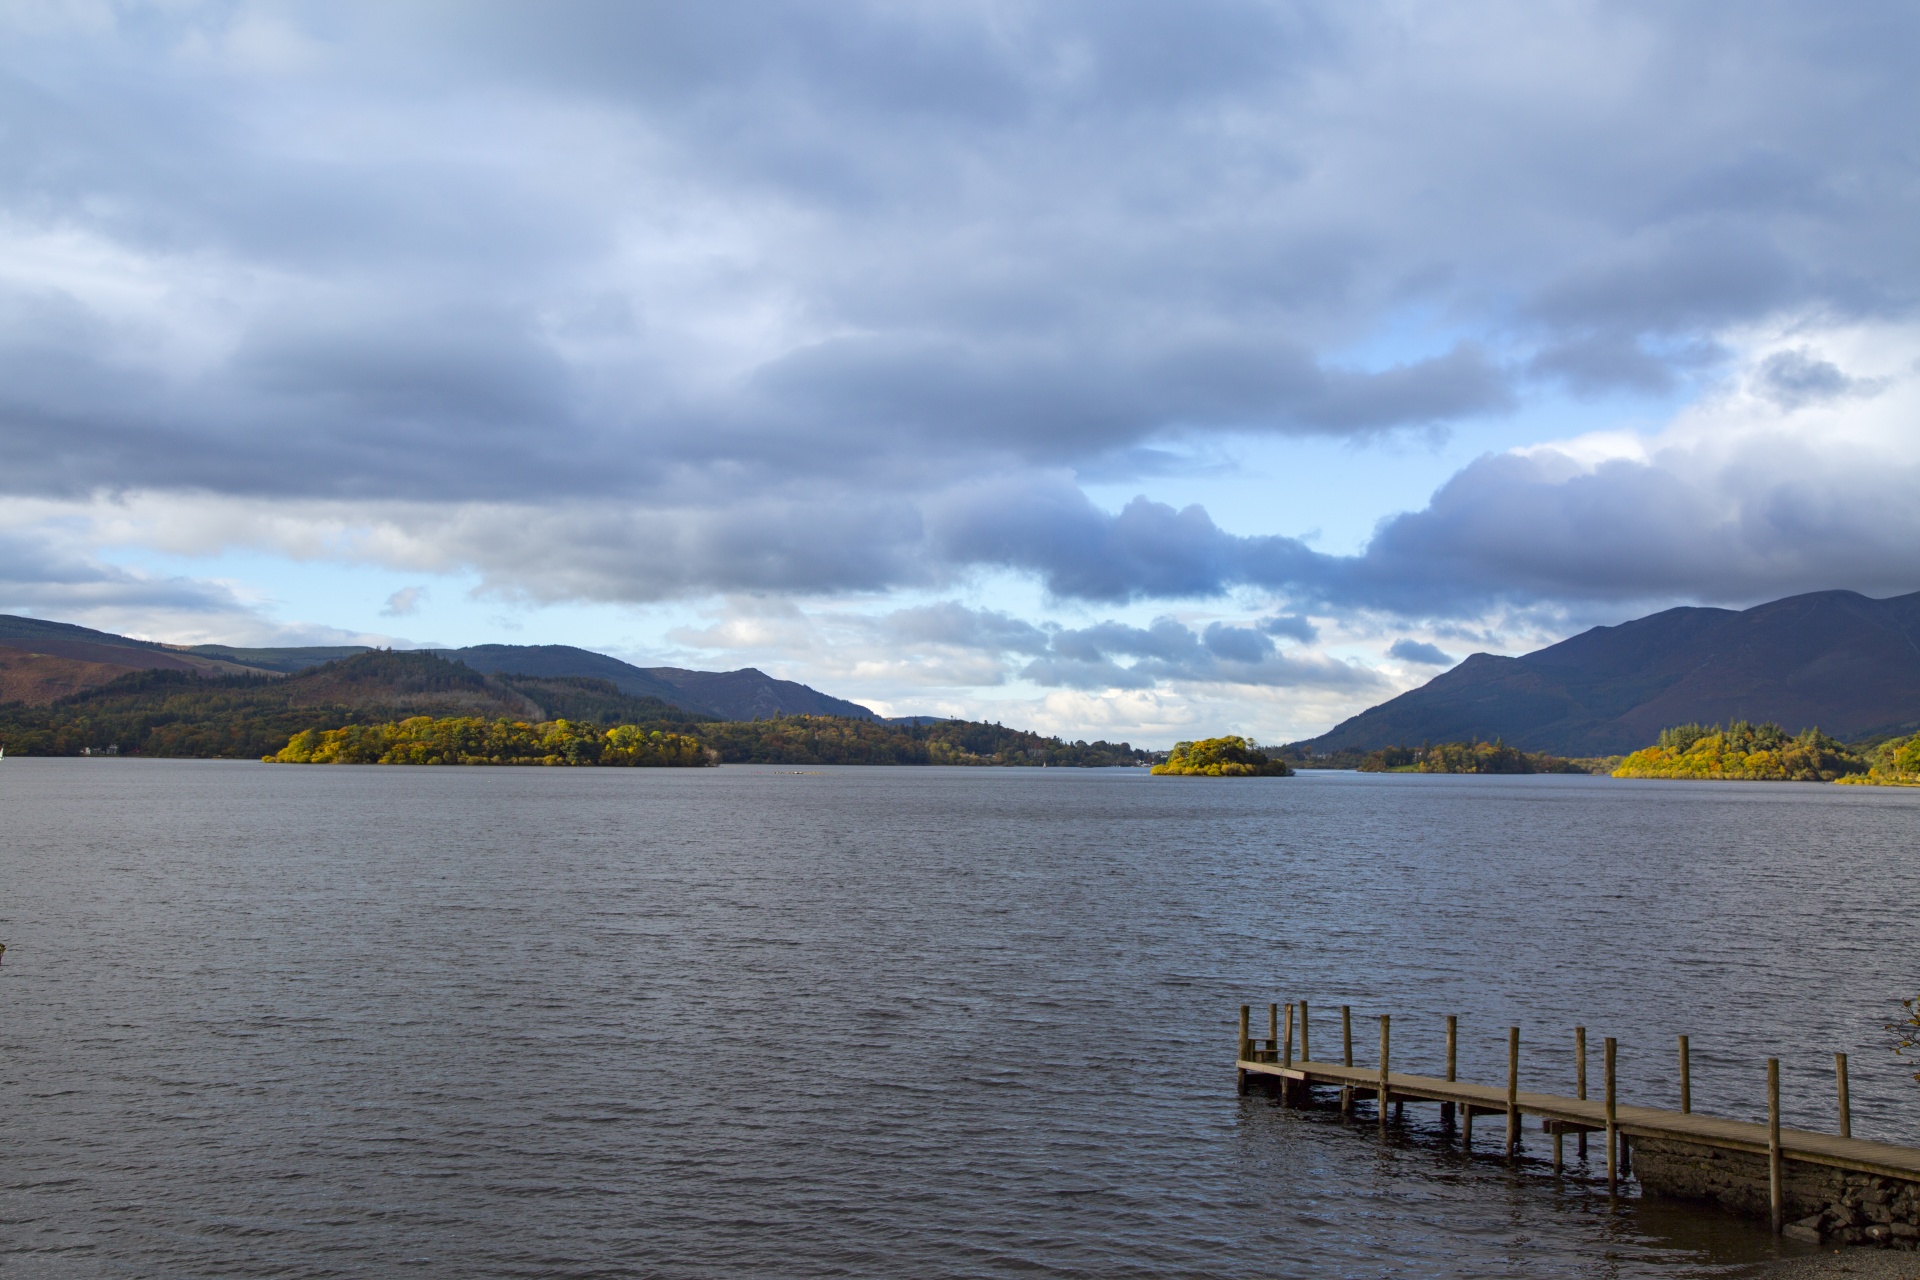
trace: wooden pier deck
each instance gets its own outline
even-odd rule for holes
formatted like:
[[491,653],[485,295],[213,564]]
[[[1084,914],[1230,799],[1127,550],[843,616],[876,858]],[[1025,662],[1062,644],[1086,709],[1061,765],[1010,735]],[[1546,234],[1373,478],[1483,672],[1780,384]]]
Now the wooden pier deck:
[[1609,1186],[1626,1174],[1627,1149],[1639,1139],[1665,1141],[1759,1156],[1769,1161],[1773,1228],[1780,1232],[1784,1206],[1783,1169],[1794,1162],[1920,1184],[1920,1149],[1851,1137],[1845,1055],[1835,1055],[1840,1134],[1788,1128],[1780,1124],[1777,1061],[1768,1060],[1770,1121],[1760,1124],[1692,1112],[1687,1041],[1680,1038],[1682,1110],[1623,1104],[1618,1098],[1614,1078],[1615,1042],[1606,1040],[1604,1086],[1600,1097],[1588,1097],[1585,1028],[1578,1029],[1578,1081],[1576,1097],[1519,1089],[1519,1031],[1510,1027],[1508,1081],[1503,1087],[1455,1079],[1456,1019],[1447,1018],[1447,1076],[1431,1076],[1390,1070],[1390,1018],[1380,1017],[1380,1053],[1375,1066],[1355,1065],[1350,1010],[1341,1007],[1341,1062],[1307,1059],[1307,1008],[1299,1004],[1301,1057],[1294,1057],[1295,1006],[1287,1005],[1285,1035],[1280,1034],[1279,1006],[1271,1006],[1272,1027],[1265,1040],[1250,1037],[1250,1006],[1242,1006],[1237,1067],[1242,1089],[1263,1077],[1278,1087],[1284,1100],[1305,1101],[1315,1086],[1339,1089],[1343,1109],[1364,1098],[1378,1101],[1378,1122],[1385,1129],[1389,1103],[1424,1102],[1441,1104],[1444,1118],[1458,1118],[1463,1139],[1471,1145],[1474,1117],[1500,1117],[1505,1123],[1500,1139],[1510,1157],[1519,1153],[1525,1119],[1532,1116],[1554,1140],[1554,1166],[1561,1168],[1563,1135],[1578,1135],[1583,1155],[1588,1132],[1604,1137]]

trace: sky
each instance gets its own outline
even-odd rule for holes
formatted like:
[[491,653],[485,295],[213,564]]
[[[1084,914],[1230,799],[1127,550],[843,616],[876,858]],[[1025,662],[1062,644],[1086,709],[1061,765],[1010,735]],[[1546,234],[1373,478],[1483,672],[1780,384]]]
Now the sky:
[[1676,604],[1743,607],[1805,590],[1920,591],[1920,78],[1920,10],[1898,3],[1133,3],[1128,0],[254,3],[16,1],[0,16],[0,610],[183,643],[578,644],[645,665],[763,669],[892,714],[950,714],[1153,746],[1226,731],[1290,742],[1431,678],[1472,652],[1518,653]]

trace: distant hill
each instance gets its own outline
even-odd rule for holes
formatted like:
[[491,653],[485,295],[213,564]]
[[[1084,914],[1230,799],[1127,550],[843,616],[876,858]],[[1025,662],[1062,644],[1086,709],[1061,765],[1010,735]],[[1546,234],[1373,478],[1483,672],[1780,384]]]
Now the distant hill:
[[1920,728],[1920,592],[1879,601],[1846,590],[1795,596],[1741,611],[1710,608],[1676,608],[1612,627],[1600,627],[1519,658],[1478,653],[1423,686],[1352,717],[1322,736],[1294,745],[1314,754],[1441,742],[1502,740],[1511,746],[1565,756],[1620,755],[1651,743],[1664,727],[1689,723],[1774,722],[1795,733],[1813,726],[1847,740]]
[[[139,640],[74,625],[0,614],[0,703],[19,701],[39,706],[106,683],[136,670],[173,670],[199,675],[292,675],[371,651],[367,646],[271,647],[246,648],[216,645],[177,646]],[[669,667],[641,668],[603,654],[565,645],[483,645],[433,652],[485,674],[605,681],[623,695],[656,699],[697,716],[744,721],[802,714],[871,719],[875,714],[866,707],[748,668],[727,672],[705,672]]]
[[569,646],[484,645],[438,652],[483,672],[589,677],[606,680],[628,694],[655,697],[684,709],[735,722],[791,715],[822,715],[862,719],[876,718],[869,708],[819,692],[801,683],[776,679],[752,667],[729,672],[708,672],[669,667],[640,668],[605,655]]

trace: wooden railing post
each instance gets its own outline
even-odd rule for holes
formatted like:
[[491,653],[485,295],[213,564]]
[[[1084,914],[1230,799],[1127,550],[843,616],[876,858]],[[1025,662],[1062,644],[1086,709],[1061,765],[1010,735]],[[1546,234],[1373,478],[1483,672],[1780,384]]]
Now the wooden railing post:
[[1269,1009],[1269,1035],[1267,1039],[1267,1048],[1277,1054],[1279,1047],[1279,1004],[1270,1002]]
[[1509,1160],[1515,1157],[1520,1141],[1519,1111],[1517,1106],[1519,1051],[1519,1028],[1515,1026],[1509,1028],[1509,1075],[1507,1093],[1507,1126],[1506,1153]]
[[[1457,1015],[1448,1015],[1446,1019],[1446,1080],[1452,1082],[1456,1080],[1457,1046]],[[1455,1117],[1455,1104],[1450,1101],[1441,1105],[1441,1117],[1443,1126],[1452,1124]]]
[[1781,1234],[1784,1226],[1784,1197],[1779,1084],[1779,1064],[1777,1058],[1769,1058],[1767,1062],[1768,1074],[1768,1128],[1771,1230],[1777,1236]]
[[[1350,1006],[1343,1004],[1341,1008],[1341,1021],[1343,1041],[1343,1063],[1349,1068],[1353,1066],[1353,1050]],[[1342,1085],[1340,1105],[1343,1115],[1351,1115],[1353,1101],[1353,1090],[1351,1085]]]
[[[1575,1030],[1576,1074],[1576,1097],[1583,1101],[1588,1097],[1587,1086],[1588,1075],[1587,1070],[1586,1034],[1584,1026],[1577,1026]],[[1587,1135],[1584,1127],[1577,1137],[1577,1154],[1584,1163],[1587,1156]]]
[[1610,1194],[1617,1190],[1618,1174],[1618,1148],[1616,1074],[1616,1040],[1612,1037],[1606,1037],[1604,1043],[1605,1138],[1608,1186]]
[[1384,1137],[1388,1124],[1389,1080],[1390,1016],[1383,1014],[1380,1018],[1380,1056],[1378,1090],[1379,1117],[1378,1122],[1381,1133]]
[[1294,1006],[1290,1003],[1285,1006],[1286,1018],[1283,1043],[1284,1051],[1281,1060],[1283,1066],[1291,1067],[1293,1059],[1292,1047],[1293,1043],[1293,1020]]
[[1851,1138],[1850,1105],[1847,1053],[1841,1052],[1835,1054],[1835,1063],[1838,1097],[1839,1129],[1840,1137]]
[[1691,1113],[1690,1062],[1690,1044],[1688,1035],[1679,1035],[1678,1045],[1680,1076],[1680,1109],[1682,1113]]
[[1311,1057],[1309,1042],[1309,1003],[1303,998],[1299,1003],[1300,1035],[1300,1055],[1302,1063],[1311,1062]]

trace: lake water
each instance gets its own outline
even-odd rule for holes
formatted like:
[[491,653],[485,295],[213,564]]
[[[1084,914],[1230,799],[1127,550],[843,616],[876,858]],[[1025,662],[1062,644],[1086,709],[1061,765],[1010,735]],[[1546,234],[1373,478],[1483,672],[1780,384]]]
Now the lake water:
[[1373,1061],[1376,1012],[1393,1014],[1396,1068],[1438,1065],[1446,1012],[1461,1014],[1463,1076],[1503,1080],[1506,1025],[1524,1027],[1523,1086],[1571,1091],[1571,1027],[1618,1039],[1625,1100],[1674,1106],[1673,1035],[1693,1034],[1696,1109],[1759,1118],[1767,1055],[1782,1056],[1789,1124],[1832,1126],[1831,1052],[1852,1052],[1855,1134],[1920,1143],[1920,1092],[1879,1029],[1919,987],[1920,793],[1816,786],[1321,774],[1270,780],[1151,779],[1140,771],[729,768],[707,771],[268,767],[248,763],[9,759],[0,764],[0,1151],[0,1274],[27,1276],[1671,1276],[1737,1274],[1775,1249],[1755,1225],[1550,1178],[1537,1132],[1518,1173],[1498,1159],[1498,1129],[1473,1159],[1441,1143],[1429,1105],[1384,1145],[1371,1126],[1236,1095],[1231,1064],[1238,1004],[1309,997],[1319,1046],[1336,1045],[1335,1005],[1352,1003],[1362,1061]]

